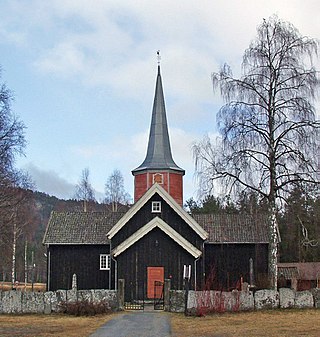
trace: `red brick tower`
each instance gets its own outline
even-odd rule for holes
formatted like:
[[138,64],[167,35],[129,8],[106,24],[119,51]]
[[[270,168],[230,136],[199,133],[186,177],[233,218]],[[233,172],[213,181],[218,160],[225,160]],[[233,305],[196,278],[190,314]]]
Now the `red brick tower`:
[[183,176],[186,172],[176,165],[172,157],[166,115],[165,104],[160,71],[160,65],[158,65],[158,69],[152,115],[148,146],[146,157],[142,164],[132,171],[134,178],[134,203],[155,183],[160,184],[182,207],[183,203]]

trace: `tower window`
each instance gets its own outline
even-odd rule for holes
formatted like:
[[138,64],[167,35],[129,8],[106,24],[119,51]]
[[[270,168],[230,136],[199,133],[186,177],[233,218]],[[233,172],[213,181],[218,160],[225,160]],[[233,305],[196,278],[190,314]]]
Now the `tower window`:
[[163,174],[159,173],[157,173],[153,175],[153,184],[157,183],[159,184],[163,184]]
[[161,211],[161,202],[159,201],[153,201],[152,204],[152,213],[160,213]]

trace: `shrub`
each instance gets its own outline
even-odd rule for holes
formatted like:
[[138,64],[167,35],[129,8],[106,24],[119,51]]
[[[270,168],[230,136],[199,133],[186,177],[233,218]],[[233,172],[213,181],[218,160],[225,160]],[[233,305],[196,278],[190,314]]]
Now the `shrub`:
[[59,312],[70,315],[79,316],[94,316],[94,315],[107,313],[111,311],[111,309],[108,302],[106,301],[96,302],[92,302],[85,300],[81,301],[69,302],[61,302],[59,306]]

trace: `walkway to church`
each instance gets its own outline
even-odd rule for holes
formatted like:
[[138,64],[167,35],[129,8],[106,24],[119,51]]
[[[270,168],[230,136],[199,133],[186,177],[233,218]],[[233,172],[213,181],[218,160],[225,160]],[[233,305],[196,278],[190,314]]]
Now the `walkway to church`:
[[144,311],[142,312],[126,312],[109,321],[102,326],[94,333],[89,336],[91,337],[171,337],[171,328],[169,315],[164,312],[148,311]]

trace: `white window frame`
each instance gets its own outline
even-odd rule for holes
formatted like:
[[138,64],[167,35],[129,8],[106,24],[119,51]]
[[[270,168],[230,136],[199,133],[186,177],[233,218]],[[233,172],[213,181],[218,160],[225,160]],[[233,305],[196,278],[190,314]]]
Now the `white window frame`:
[[152,201],[152,213],[161,213],[161,201]]
[[111,263],[110,255],[108,254],[100,254],[100,270],[110,270],[110,261]]

